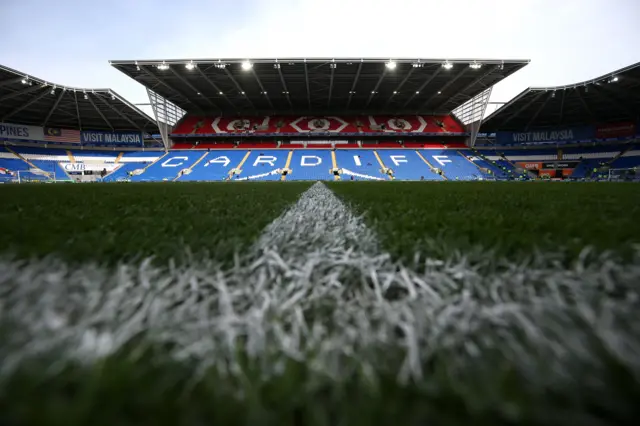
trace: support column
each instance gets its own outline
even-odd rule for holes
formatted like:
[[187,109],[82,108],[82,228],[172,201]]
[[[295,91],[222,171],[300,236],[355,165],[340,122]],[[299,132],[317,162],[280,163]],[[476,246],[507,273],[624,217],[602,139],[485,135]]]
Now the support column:
[[451,113],[463,124],[467,133],[470,133],[470,137],[466,141],[468,146],[472,147],[475,145],[476,139],[483,121],[486,110],[492,91],[492,86],[457,108]]
[[149,99],[160,133],[165,150],[168,151],[172,143],[170,136],[176,123],[186,114],[186,111],[177,106],[170,101],[147,88],[147,92]]

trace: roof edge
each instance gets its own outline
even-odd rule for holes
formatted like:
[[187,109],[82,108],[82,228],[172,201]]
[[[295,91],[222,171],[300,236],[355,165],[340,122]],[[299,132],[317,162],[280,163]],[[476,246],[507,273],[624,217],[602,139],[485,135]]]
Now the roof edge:
[[152,123],[157,124],[155,119],[127,100],[120,94],[109,88],[83,88],[63,85],[51,82],[27,73],[22,72],[0,64],[0,69],[14,74],[17,76],[21,76],[45,87],[49,86],[64,90],[72,91],[74,92],[107,94],[116,98],[138,113],[144,118],[149,119]]
[[496,64],[527,64],[532,61],[528,59],[499,59],[477,58],[405,58],[383,57],[358,58],[346,57],[326,57],[306,58],[302,57],[268,58],[194,58],[172,59],[149,59],[127,60],[109,60],[109,64],[114,65],[131,65],[186,64],[191,62],[201,64],[230,63],[240,63],[248,61],[255,64],[264,63],[326,63],[330,62],[341,63],[382,63],[390,61],[398,63],[409,63],[436,64],[448,62],[453,64],[460,63],[472,63],[476,62],[489,65]]

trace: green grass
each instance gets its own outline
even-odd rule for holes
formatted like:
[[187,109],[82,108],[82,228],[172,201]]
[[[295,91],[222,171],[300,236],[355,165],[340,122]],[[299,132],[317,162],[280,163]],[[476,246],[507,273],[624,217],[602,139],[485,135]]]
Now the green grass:
[[[294,267],[273,254],[264,263],[237,264],[223,271],[197,261],[167,268],[167,259],[180,259],[188,246],[198,259],[230,260],[237,249],[243,251],[310,183],[212,183],[0,186],[0,232],[4,244],[0,254],[11,253],[22,259],[53,255],[72,265],[69,271],[55,264],[23,264],[21,271],[0,271],[0,368],[16,360],[20,366],[7,375],[0,369],[0,425],[282,425],[303,426],[442,425],[584,425],[626,424],[637,418],[638,366],[632,355],[640,346],[639,299],[636,286],[640,268],[604,260],[571,268],[548,262],[533,263],[513,277],[505,268],[484,268],[482,273],[461,261],[410,274],[381,259],[387,271],[366,270],[366,260],[310,245],[302,249],[319,253]],[[537,249],[564,252],[573,261],[586,244],[629,257],[640,233],[640,186],[621,184],[335,182],[327,185],[366,219],[391,255],[411,263],[417,251],[446,260],[456,251],[483,259],[522,259]],[[14,359],[18,349],[39,345],[24,336],[69,337],[91,330],[114,334],[107,323],[113,319],[140,332],[113,354],[101,359],[65,357],[70,348],[54,347],[32,360]],[[412,343],[417,348],[423,377],[401,383],[397,378]],[[154,255],[157,269],[101,276],[119,261],[133,261]],[[69,311],[69,322],[57,330],[28,308],[35,304]],[[183,341],[218,345],[202,351],[215,359],[205,360],[193,354],[179,361],[173,356]],[[336,379],[316,365],[334,365],[342,374]],[[303,355],[286,353],[282,348],[295,347],[297,338]],[[111,264],[95,271],[85,264],[93,261]],[[88,306],[100,315],[85,317],[79,314]],[[160,330],[144,329],[145,323],[168,325]],[[311,279],[313,273],[333,276],[325,281]],[[162,331],[172,335],[166,340],[150,338]],[[308,224],[295,230],[311,233],[314,227]],[[7,313],[16,305],[25,306],[13,316]],[[390,285],[381,295],[373,289],[377,286]],[[269,345],[258,351],[262,337]],[[130,314],[140,308],[142,319]],[[320,222],[324,215],[312,212]]]
[[223,261],[229,260],[236,251],[240,251],[253,241],[267,225],[288,206],[295,202],[301,193],[309,187],[310,183],[296,183],[284,185],[276,182],[234,184],[216,183],[138,183],[95,185],[0,185],[0,234],[2,238],[2,251],[12,253],[21,258],[55,255],[73,262],[97,261],[109,263],[152,256],[158,261],[182,258],[188,249],[198,256],[208,256]]
[[380,237],[385,247],[395,255],[406,261],[412,261],[416,252],[439,257],[454,251],[484,253],[491,250],[502,256],[513,259],[527,257],[536,249],[553,252],[561,251],[568,260],[575,259],[585,246],[592,246],[598,252],[609,250],[626,257],[632,252],[633,244],[640,244],[640,185],[624,183],[542,183],[496,182],[452,182],[430,183],[401,182],[387,183],[370,182],[354,185],[349,182],[333,182],[328,185],[358,212],[363,213]]

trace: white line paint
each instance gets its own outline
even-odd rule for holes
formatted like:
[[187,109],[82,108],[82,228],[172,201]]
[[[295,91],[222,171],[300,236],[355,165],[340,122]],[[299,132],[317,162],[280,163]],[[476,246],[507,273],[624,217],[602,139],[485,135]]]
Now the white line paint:
[[568,269],[554,260],[553,255],[537,255],[525,264],[511,264],[491,258],[482,266],[457,253],[446,259],[426,259],[421,273],[393,262],[389,255],[381,251],[374,233],[322,183],[316,183],[288,210],[271,224],[251,249],[240,255],[235,267],[222,270],[215,262],[157,267],[148,262],[111,268],[88,264],[76,269],[53,259],[37,261],[0,260],[0,319],[19,330],[0,342],[4,374],[29,357],[61,349],[66,356],[90,362],[113,351],[142,334],[152,341],[171,343],[173,357],[199,363],[202,368],[213,366],[227,375],[243,375],[235,361],[239,345],[263,368],[263,381],[281,374],[286,359],[306,360],[310,367],[339,381],[357,369],[373,379],[382,371],[396,374],[400,382],[425,378],[425,365],[446,363],[452,385],[459,389],[493,393],[500,382],[481,379],[507,364],[526,379],[522,384],[523,391],[561,390],[577,385],[597,391],[612,385],[607,368],[613,360],[640,378],[640,299],[636,285],[640,280],[640,260],[624,266],[605,256],[591,261],[581,260]]

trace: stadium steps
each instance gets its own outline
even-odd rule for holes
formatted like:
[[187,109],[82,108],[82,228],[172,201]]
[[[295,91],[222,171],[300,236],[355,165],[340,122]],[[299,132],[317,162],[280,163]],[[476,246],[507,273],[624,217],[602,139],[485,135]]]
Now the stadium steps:
[[[289,169],[293,155],[293,151],[291,149],[288,154],[287,158],[284,169]],[[281,181],[285,181],[286,179],[286,175],[283,174],[280,179]]]
[[[517,173],[518,168],[515,163],[510,160],[505,156],[507,155],[502,155],[502,160],[509,164]],[[538,179],[542,179],[534,173],[527,170],[525,170],[526,175],[531,179],[535,180]]]
[[[416,150],[415,152],[429,168],[432,173],[437,174],[436,169],[420,152]],[[445,174],[443,170],[440,175],[445,180],[449,180]]]
[[[332,150],[331,152],[332,168],[334,169],[338,169],[336,156],[335,150]],[[334,180],[340,180],[340,176],[339,174],[335,174],[334,176]]]
[[[248,150],[243,158],[237,166],[233,169],[231,170],[237,169],[241,169],[244,164],[249,157],[252,151],[250,150]],[[230,170],[229,175],[229,179],[231,179],[232,175]]]
[[143,172],[140,174],[142,174],[150,167],[162,159],[169,154],[168,150],[165,154],[159,157],[154,161],[150,163],[145,167],[143,168]]
[[623,149],[615,156],[609,160],[606,164],[609,166],[613,164],[613,162],[614,162],[621,157],[627,152],[632,149],[632,145],[629,145]]
[[124,156],[124,152],[120,152],[115,161],[115,164],[119,163],[119,162],[122,158]]
[[[388,169],[387,168],[376,150],[374,150],[373,153],[378,162],[382,168],[384,170]],[[394,179],[393,176],[387,175],[389,178],[389,179],[393,180]]]
[[[208,151],[207,151],[190,166],[186,169],[190,171],[189,172],[206,157],[209,153]],[[183,176],[183,174],[179,172],[178,174],[172,181],[176,182],[175,181],[179,180],[179,178]]]
[[76,163],[76,161],[74,157],[72,152],[70,150],[66,150],[66,152],[70,162],[72,163]]
[[[497,168],[502,170],[502,168],[495,162],[497,161],[492,160],[487,157],[480,151],[474,148],[472,148],[472,152],[486,162],[492,165]],[[510,176],[510,177],[515,178],[515,176],[512,170],[504,170],[502,171]]]
[[481,168],[466,155],[461,151],[460,150],[456,150],[457,153],[466,160],[470,163],[480,171],[483,177],[487,174],[481,170]]
[[9,146],[5,146],[5,149],[10,152],[18,158],[28,164],[31,168],[39,170],[43,173],[49,178],[51,178],[50,173],[36,166],[24,157],[15,151],[10,148]]

